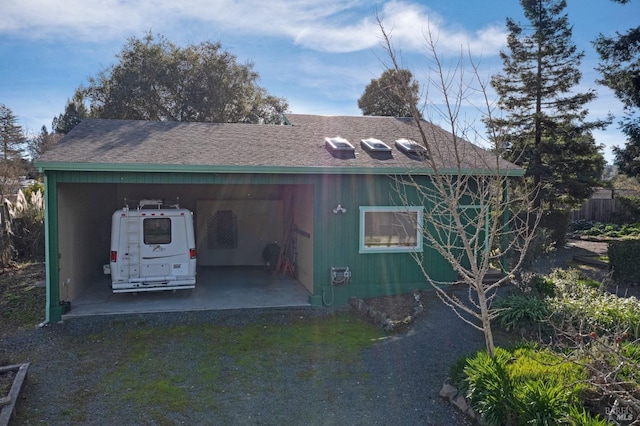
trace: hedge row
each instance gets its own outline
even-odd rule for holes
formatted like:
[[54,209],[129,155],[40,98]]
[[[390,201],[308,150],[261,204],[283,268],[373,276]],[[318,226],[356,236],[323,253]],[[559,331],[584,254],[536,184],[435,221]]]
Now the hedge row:
[[636,262],[640,262],[640,240],[623,240],[621,241],[612,241],[608,243],[608,250],[609,264],[612,271],[612,278],[617,284],[624,285],[640,285],[640,268]]

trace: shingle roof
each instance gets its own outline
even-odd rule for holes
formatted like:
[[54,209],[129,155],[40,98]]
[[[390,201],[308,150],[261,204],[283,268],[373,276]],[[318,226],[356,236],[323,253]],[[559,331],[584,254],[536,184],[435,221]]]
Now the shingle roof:
[[[292,125],[269,125],[222,123],[169,122],[91,119],[84,120],[36,162],[42,169],[75,169],[74,165],[101,165],[100,169],[122,169],[124,165],[130,170],[142,165],[177,166],[203,167],[211,170],[248,168],[254,171],[274,169],[310,169],[363,171],[373,169],[381,173],[402,170],[429,170],[422,162],[397,150],[394,145],[395,140],[405,138],[421,141],[416,124],[410,119],[387,117],[341,116],[327,116],[288,114],[287,118]],[[444,154],[437,160],[440,168],[454,168],[452,135],[439,127],[423,122],[429,142]],[[460,146],[463,152],[462,169],[477,171],[495,167],[495,155],[464,141]],[[356,148],[353,158],[335,158],[325,148],[325,137],[346,137]],[[392,155],[385,158],[376,158],[361,148],[360,141],[367,138],[378,138],[393,148]],[[517,171],[519,167],[502,160],[499,166],[506,171]]]

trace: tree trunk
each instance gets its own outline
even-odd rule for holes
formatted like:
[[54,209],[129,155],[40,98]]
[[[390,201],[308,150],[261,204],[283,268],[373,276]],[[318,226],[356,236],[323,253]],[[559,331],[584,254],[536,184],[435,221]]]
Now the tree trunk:
[[485,292],[482,290],[478,290],[483,288],[481,284],[480,287],[477,287],[478,298],[478,302],[480,309],[483,333],[484,333],[486,347],[488,355],[492,358],[494,357],[494,351],[495,347],[493,337],[488,304]]

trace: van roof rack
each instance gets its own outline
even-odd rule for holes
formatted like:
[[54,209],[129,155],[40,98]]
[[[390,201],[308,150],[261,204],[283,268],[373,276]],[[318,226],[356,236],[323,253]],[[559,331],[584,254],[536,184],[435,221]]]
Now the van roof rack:
[[143,208],[149,206],[154,206],[159,208],[159,207],[163,205],[163,201],[159,199],[143,199],[139,201],[138,206],[138,207]]
[[[139,200],[136,207],[140,210],[143,209],[153,209],[172,208],[179,209],[179,200],[177,197],[175,203],[168,203],[161,199],[143,199]],[[131,209],[130,204],[136,204],[134,200],[127,200],[125,197],[125,209]]]

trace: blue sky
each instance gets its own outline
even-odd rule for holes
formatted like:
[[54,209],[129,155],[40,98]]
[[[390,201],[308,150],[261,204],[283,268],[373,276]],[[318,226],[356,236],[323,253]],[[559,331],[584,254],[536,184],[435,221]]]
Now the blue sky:
[[[178,45],[217,40],[242,63],[250,61],[261,78],[259,84],[271,94],[288,99],[291,112],[330,115],[360,115],[357,100],[371,79],[379,77],[385,67],[386,57],[380,43],[380,33],[375,20],[378,13],[391,35],[395,47],[401,54],[403,63],[426,86],[431,64],[425,54],[425,31],[429,28],[438,38],[437,51],[447,64],[454,64],[463,49],[470,50],[480,65],[480,73],[488,77],[502,70],[498,54],[506,43],[505,18],[509,17],[524,23],[521,6],[517,0],[211,0],[1,0],[0,6],[0,101],[12,110],[27,133],[38,133],[43,124],[50,128],[52,118],[60,113],[76,88],[105,68],[117,62],[116,55],[130,36],[141,37],[148,31],[162,35]],[[623,107],[607,89],[594,83],[598,76],[594,69],[598,59],[591,42],[599,32],[608,35],[639,25],[640,2],[634,0],[624,7],[607,0],[569,0],[566,11],[574,27],[573,41],[586,53],[582,65],[583,78],[579,90],[596,89],[600,97],[588,106],[592,118],[603,118],[610,112],[620,118]],[[625,143],[615,123],[605,131],[595,133],[597,142],[605,145],[605,158],[611,163],[611,146]]]

